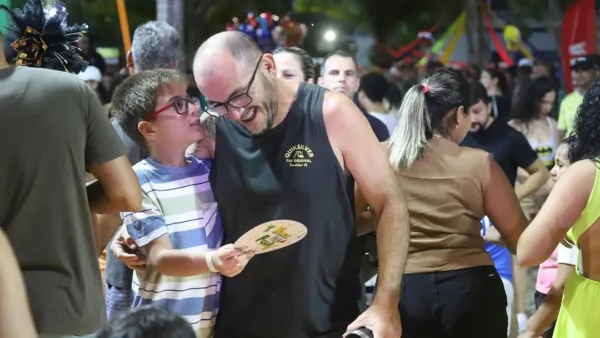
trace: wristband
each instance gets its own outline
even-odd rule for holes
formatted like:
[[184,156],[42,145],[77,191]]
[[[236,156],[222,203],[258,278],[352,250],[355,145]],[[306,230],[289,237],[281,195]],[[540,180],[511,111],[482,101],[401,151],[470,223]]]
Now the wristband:
[[205,258],[206,264],[209,270],[214,273],[218,273],[219,272],[215,267],[212,259],[214,254],[214,251],[210,251],[205,254]]

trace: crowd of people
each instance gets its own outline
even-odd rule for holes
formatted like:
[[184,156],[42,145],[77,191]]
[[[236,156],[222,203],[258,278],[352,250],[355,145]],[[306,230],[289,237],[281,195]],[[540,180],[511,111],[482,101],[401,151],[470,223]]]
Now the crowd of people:
[[[4,256],[0,268],[0,337],[182,337],[251,338],[371,336],[378,338],[558,337],[591,338],[600,330],[597,311],[600,275],[598,236],[600,215],[600,123],[600,61],[597,55],[580,56],[572,66],[577,90],[564,96],[548,64],[523,62],[514,70],[468,68],[467,73],[433,64],[423,76],[406,60],[401,60],[388,72],[361,73],[350,51],[339,50],[325,57],[319,67],[301,47],[285,47],[266,54],[243,32],[225,32],[212,36],[199,47],[192,64],[193,80],[179,71],[180,32],[163,22],[147,22],[136,29],[127,59],[127,73],[119,77],[117,86],[107,86],[105,64],[90,46],[81,26],[68,26],[61,15],[49,17],[38,0],[31,0],[26,11],[12,13],[14,25],[0,47],[0,139],[11,146],[0,152],[0,251]],[[290,247],[266,254],[244,251],[233,243],[256,225],[278,219],[294,220],[307,226],[307,237]],[[538,271],[534,290],[528,286],[530,271]]]

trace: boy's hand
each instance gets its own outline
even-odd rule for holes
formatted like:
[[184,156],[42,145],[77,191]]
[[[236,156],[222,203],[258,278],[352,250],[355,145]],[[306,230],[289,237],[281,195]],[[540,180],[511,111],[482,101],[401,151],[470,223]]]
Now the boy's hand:
[[235,248],[233,244],[228,244],[221,247],[212,254],[211,258],[215,268],[223,275],[229,277],[233,277],[241,273],[250,259],[254,256],[254,252],[247,252],[245,253],[239,249]]
[[129,235],[125,226],[122,226],[118,233],[110,245],[110,248],[116,258],[129,268],[140,273],[145,273],[146,265],[146,258],[139,254],[139,250]]

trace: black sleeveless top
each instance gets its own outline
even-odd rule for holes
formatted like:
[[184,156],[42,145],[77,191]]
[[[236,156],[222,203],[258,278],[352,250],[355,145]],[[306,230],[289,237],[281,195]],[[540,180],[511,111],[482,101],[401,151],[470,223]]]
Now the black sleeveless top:
[[219,206],[224,228],[224,243],[232,243],[253,227],[264,222],[279,219],[295,220],[307,226],[309,232],[303,240],[287,248],[255,256],[240,275],[223,280],[215,337],[270,338],[341,337],[347,325],[355,319],[363,308],[363,288],[359,277],[361,256],[349,200],[346,192],[347,178],[329,142],[325,128],[322,109],[325,90],[315,85],[301,83],[298,89],[296,99],[282,124],[257,136],[253,136],[241,125],[225,118],[219,118],[216,125],[217,138],[215,156],[210,175],[210,181]]

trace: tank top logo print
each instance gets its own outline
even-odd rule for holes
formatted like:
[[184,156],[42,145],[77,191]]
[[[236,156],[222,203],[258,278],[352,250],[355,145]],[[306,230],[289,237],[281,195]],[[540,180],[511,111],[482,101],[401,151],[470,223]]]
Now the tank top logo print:
[[308,167],[312,162],[314,155],[314,153],[311,148],[303,144],[296,144],[289,148],[285,153],[285,161],[288,167]]

